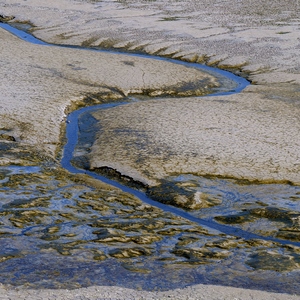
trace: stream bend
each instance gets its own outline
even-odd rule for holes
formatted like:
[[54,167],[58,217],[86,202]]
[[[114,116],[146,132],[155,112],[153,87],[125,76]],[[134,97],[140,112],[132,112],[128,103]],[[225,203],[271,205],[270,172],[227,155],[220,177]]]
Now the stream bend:
[[[101,109],[106,109],[123,105],[131,105],[127,102],[120,102],[116,103],[110,103],[81,108],[71,113],[67,116],[66,129],[66,137],[67,141],[64,147],[61,162],[61,166],[73,174],[86,174],[96,179],[120,189],[124,192],[132,194],[143,202],[180,217],[203,226],[231,235],[247,240],[252,239],[258,239],[275,242],[284,245],[293,245],[300,246],[300,242],[287,241],[275,238],[262,236],[231,226],[220,224],[210,219],[197,218],[182,209],[160,203],[151,199],[144,193],[124,185],[118,182],[100,175],[88,170],[84,170],[73,166],[71,162],[78,139],[78,121],[82,113],[90,112]],[[229,72],[206,66],[195,63],[191,63],[183,62],[172,59],[156,57],[151,55],[133,54],[96,49],[86,48],[74,46],[48,44],[21,30],[15,28],[5,23],[0,23],[0,27],[15,35],[25,41],[42,46],[51,46],[69,48],[74,48],[81,50],[97,51],[115,53],[121,55],[138,56],[150,59],[166,60],[170,62],[200,69],[212,74],[217,77],[224,77],[236,83],[235,89],[224,90],[205,96],[212,96],[236,94],[242,91],[249,83],[246,79],[237,76]]]

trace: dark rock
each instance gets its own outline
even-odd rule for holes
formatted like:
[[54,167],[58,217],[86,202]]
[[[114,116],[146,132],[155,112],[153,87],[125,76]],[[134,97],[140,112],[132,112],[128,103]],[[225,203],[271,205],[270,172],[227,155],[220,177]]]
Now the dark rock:
[[250,213],[244,212],[241,213],[233,215],[225,216],[216,216],[215,219],[216,220],[219,222],[226,224],[237,224],[246,222],[251,221],[249,214]]
[[252,222],[258,218],[265,218],[272,221],[284,222],[289,224],[293,224],[295,219],[299,218],[299,213],[294,212],[274,207],[261,207],[257,208],[251,209],[246,209],[241,212],[234,215],[224,216],[216,216],[215,219],[220,222],[227,224],[235,224],[247,222]]
[[115,230],[104,228],[106,229],[101,229],[97,231],[94,231],[93,234],[97,234],[97,236],[98,238],[93,241],[97,242],[101,242],[103,243],[112,242],[119,242],[126,243],[131,241],[131,237],[127,237],[123,234],[122,234]]
[[261,251],[261,252],[251,255],[249,260],[246,263],[251,267],[255,269],[269,270],[278,271],[276,272],[290,271],[294,269],[298,269],[298,264],[297,264],[292,256],[283,255],[274,251]]
[[[0,139],[3,140],[15,142],[16,140],[13,136],[6,134],[0,134]],[[0,20],[1,22],[1,18]]]
[[145,235],[141,236],[138,236],[132,237],[132,241],[138,244],[151,244],[158,241],[162,240],[162,238],[156,235]]
[[136,264],[123,263],[121,264],[123,268],[132,272],[135,272],[147,274],[151,272],[151,271],[145,268],[140,267],[135,265]]
[[10,16],[8,16],[0,15],[0,23],[4,23],[12,20],[16,17]]
[[249,213],[253,216],[263,218],[267,218],[267,219],[286,222],[287,221],[291,221],[291,212],[281,209],[274,207],[266,207],[262,208],[257,208],[249,210]]
[[176,185],[175,183],[164,180],[163,179],[160,185],[148,188],[146,192],[148,197],[156,201],[166,204],[186,209],[199,209],[208,206],[205,200],[201,197],[201,193],[193,190],[187,189]]
[[151,255],[151,251],[147,249],[140,247],[136,247],[132,248],[127,248],[119,249],[115,249],[109,252],[109,255],[116,258],[129,258],[142,256],[146,256]]
[[205,246],[208,247],[215,247],[223,249],[227,249],[228,250],[234,248],[236,248],[238,245],[238,241],[229,239],[222,239],[220,240],[206,243]]
[[206,248],[176,248],[171,252],[177,256],[179,256],[184,257],[192,261],[196,261],[198,260],[202,261],[203,264],[205,260],[206,261],[209,262],[210,259],[223,259],[229,256],[230,252],[226,251],[212,251]]
[[300,231],[298,227],[297,229],[298,231],[292,228],[283,228],[279,230],[279,231],[276,235],[277,238],[293,241],[300,241]]
[[99,167],[101,168],[96,168],[92,169],[92,171],[101,175],[108,177],[112,179],[128,186],[131,187],[139,189],[145,189],[147,186],[145,184],[130,177],[122,174],[116,170],[112,168],[106,167]]

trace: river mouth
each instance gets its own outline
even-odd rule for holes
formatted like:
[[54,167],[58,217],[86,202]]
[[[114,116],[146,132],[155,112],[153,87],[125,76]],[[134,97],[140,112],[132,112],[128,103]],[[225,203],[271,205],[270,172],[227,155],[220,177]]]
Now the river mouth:
[[[81,178],[87,170],[78,170],[69,163],[73,155],[73,150],[66,156],[67,148],[62,165],[78,175],[69,174],[55,164],[45,167],[1,167],[1,174],[1,240],[3,246],[1,256],[1,282],[16,285],[25,285],[37,288],[72,288],[94,285],[116,285],[138,289],[153,290],[164,290],[182,287],[198,283],[209,283],[293,293],[299,294],[298,278],[299,250],[298,239],[299,188],[291,185],[275,185],[247,184],[242,186],[239,182],[198,177],[191,174],[181,175],[167,178],[167,183],[179,188],[184,195],[190,193],[202,196],[204,207],[198,210],[189,211],[189,215],[197,219],[203,218],[207,225],[212,224],[228,225],[246,232],[258,234],[258,238],[230,234],[214,227],[204,226],[185,218],[186,214],[177,216],[162,209],[145,204],[135,197],[124,192],[96,187],[87,183],[87,178]],[[76,147],[77,136],[71,140]]]

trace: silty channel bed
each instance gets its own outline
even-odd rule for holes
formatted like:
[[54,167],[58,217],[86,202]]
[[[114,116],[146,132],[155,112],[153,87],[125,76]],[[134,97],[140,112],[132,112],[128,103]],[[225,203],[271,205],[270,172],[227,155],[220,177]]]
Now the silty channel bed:
[[[144,192],[128,187],[87,170],[78,169],[70,163],[76,146],[83,134],[78,135],[77,123],[87,119],[91,110],[108,108],[117,105],[130,105],[130,99],[123,103],[113,103],[80,109],[70,114],[67,129],[67,140],[62,161],[62,165],[69,173],[53,163],[42,163],[38,166],[18,166],[0,167],[0,195],[1,199],[0,222],[1,251],[0,256],[0,279],[2,283],[17,285],[25,284],[37,288],[45,287],[66,288],[94,285],[116,285],[133,288],[164,290],[199,283],[209,283],[293,293],[299,294],[300,230],[299,222],[300,216],[300,187],[278,184],[253,184],[227,179],[207,178],[190,175],[182,175],[166,178],[161,190],[184,194],[200,193],[205,206],[199,210],[186,211],[156,202],[147,197]],[[42,42],[5,24],[0,25],[29,41]],[[242,78],[233,90],[231,85],[229,93],[239,92],[244,86]],[[122,192],[96,183],[99,179],[121,189]],[[2,147],[0,151],[14,151]],[[96,179],[87,179],[86,173]],[[218,92],[223,95],[227,93],[223,90]],[[231,75],[231,81],[237,76]],[[222,76],[228,74],[222,71]]]

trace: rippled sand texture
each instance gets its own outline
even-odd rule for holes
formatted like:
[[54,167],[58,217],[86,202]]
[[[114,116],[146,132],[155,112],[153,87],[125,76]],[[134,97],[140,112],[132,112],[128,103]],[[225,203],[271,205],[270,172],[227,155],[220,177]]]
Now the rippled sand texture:
[[50,42],[68,44],[97,46],[133,50],[139,50],[160,55],[166,55],[194,61],[201,61],[227,68],[238,68],[245,72],[250,73],[250,79],[258,83],[278,83],[295,81],[299,82],[298,40],[299,8],[297,1],[238,1],[234,0],[224,1],[125,1],[77,1],[67,0],[63,1],[55,0],[50,2],[34,0],[23,2],[5,0],[2,10],[4,14],[11,14],[22,20],[31,20],[38,27],[34,34]]

